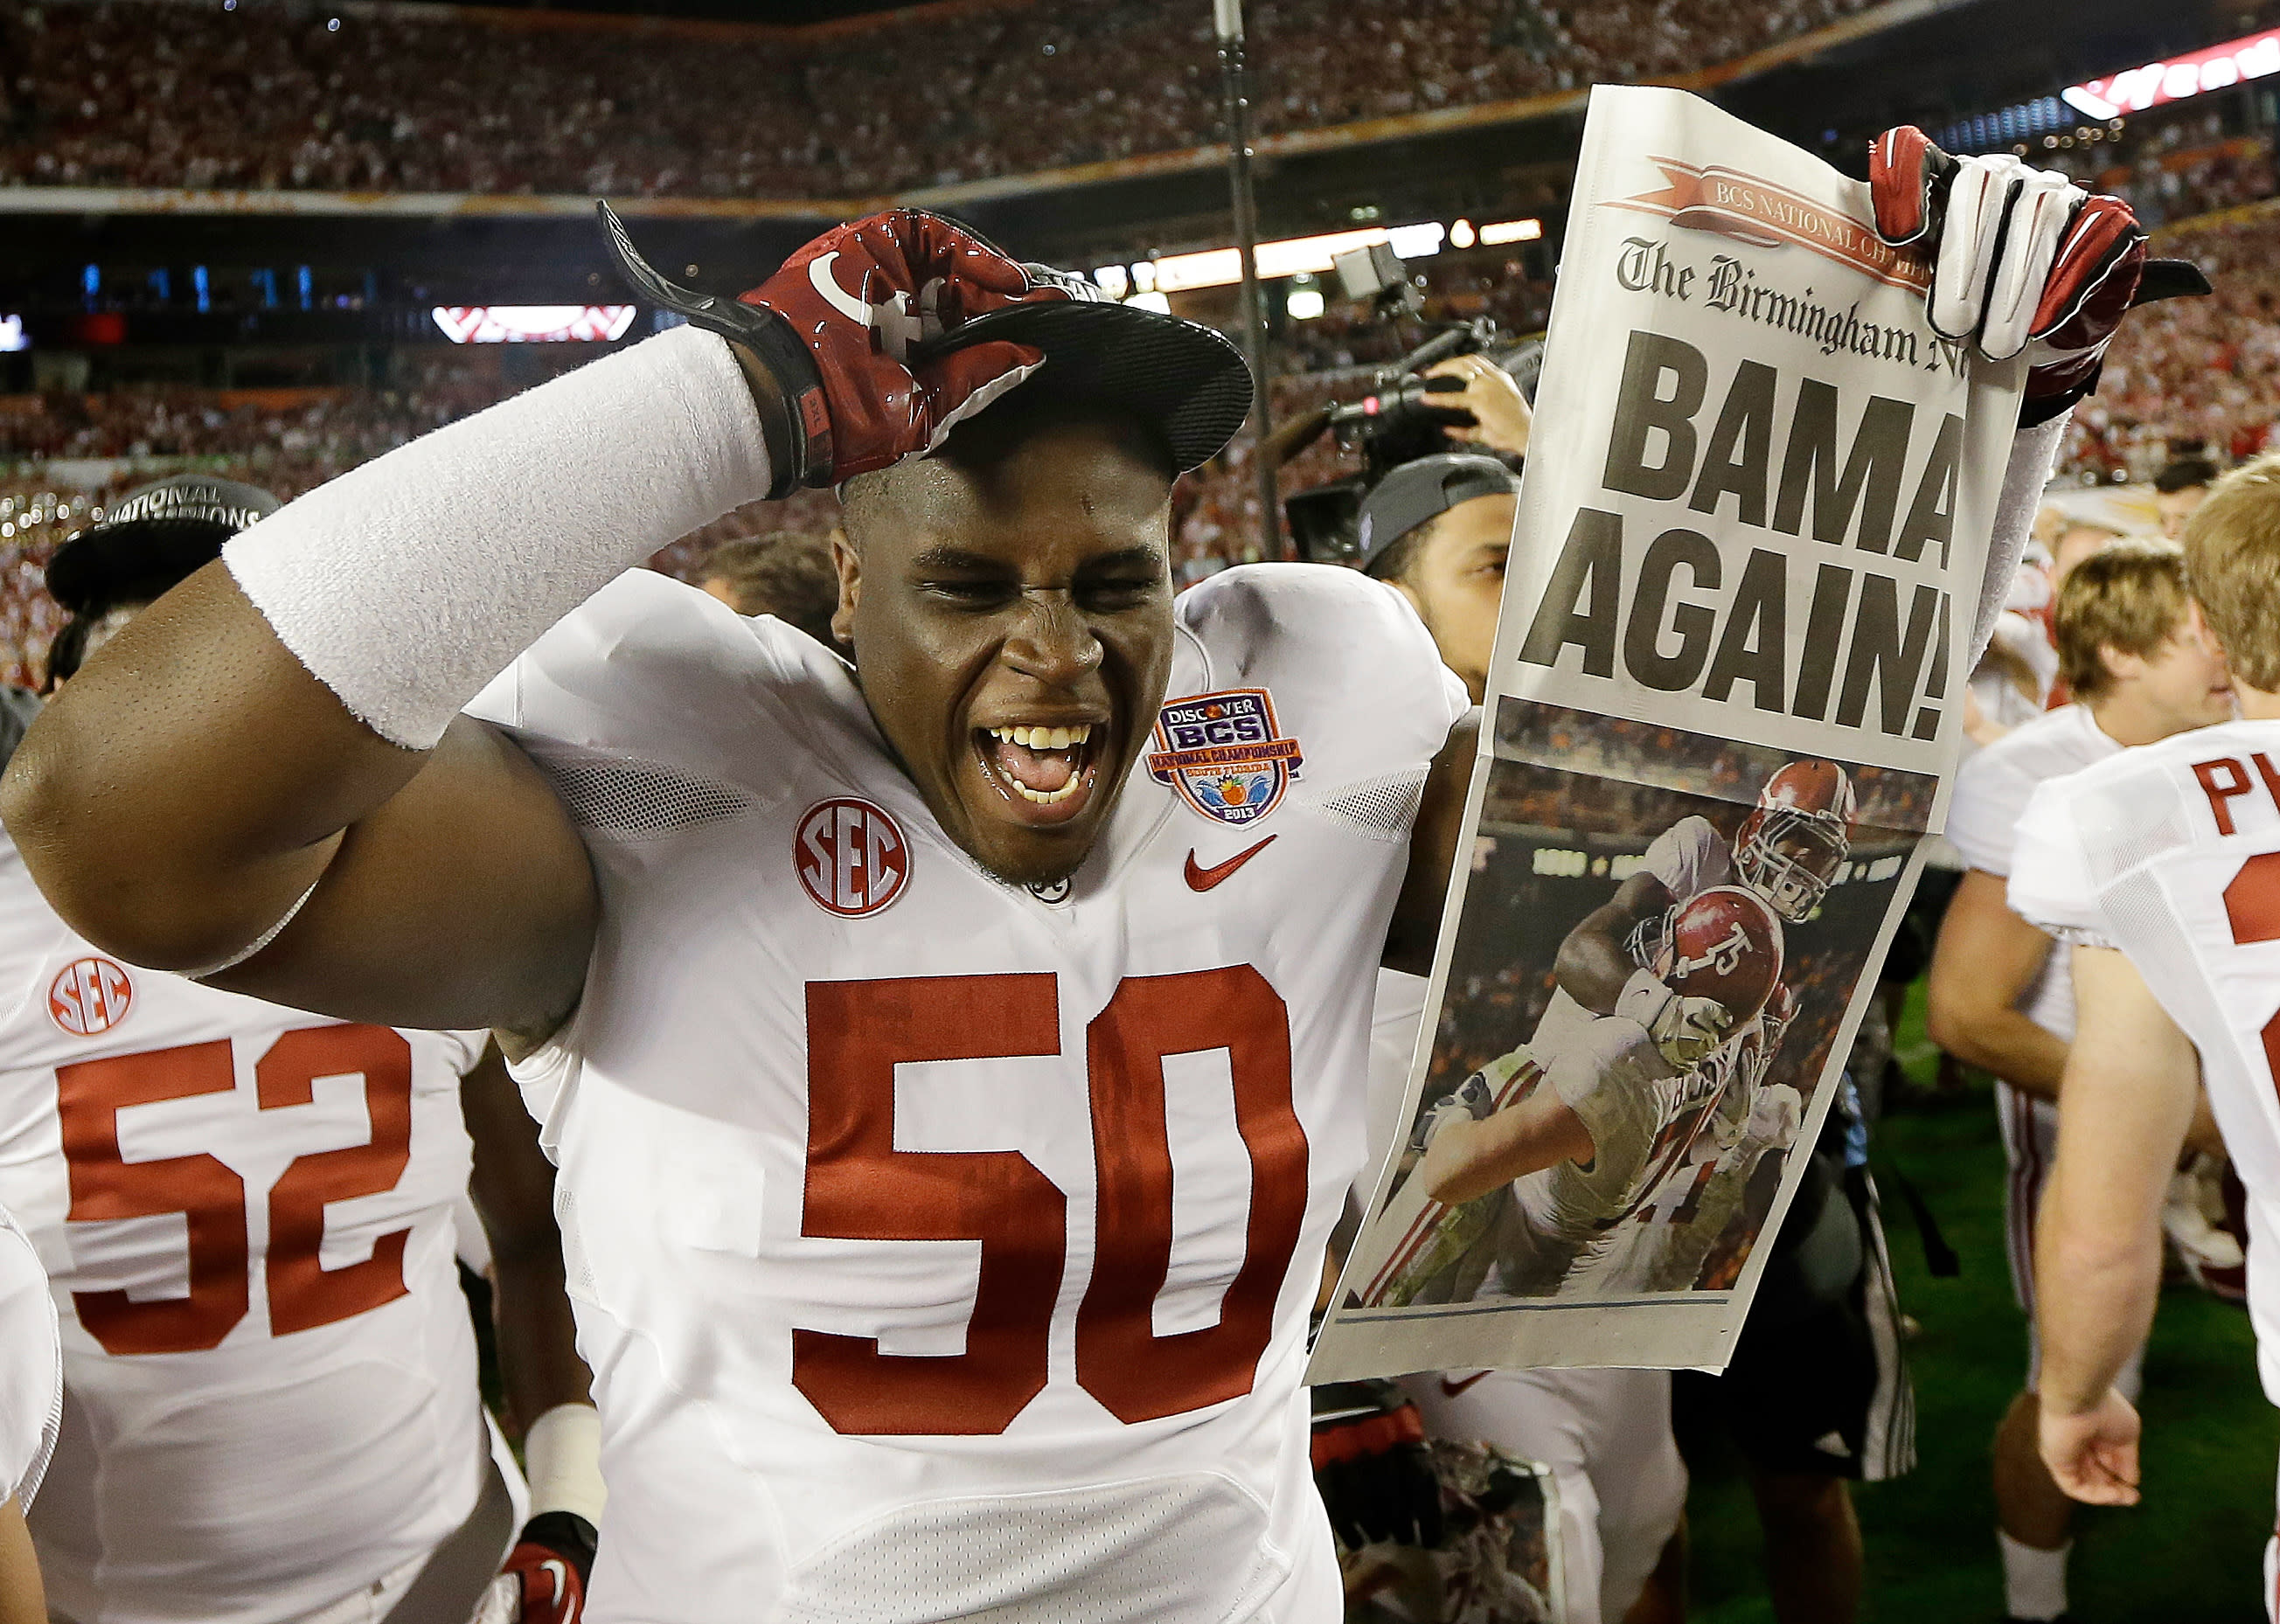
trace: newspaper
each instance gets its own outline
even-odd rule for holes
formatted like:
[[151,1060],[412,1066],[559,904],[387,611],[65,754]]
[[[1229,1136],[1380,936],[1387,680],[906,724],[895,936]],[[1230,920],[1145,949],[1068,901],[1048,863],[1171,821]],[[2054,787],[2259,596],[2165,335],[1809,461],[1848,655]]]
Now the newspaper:
[[1921,835],[1941,826],[1960,735],[1965,659],[2024,365],[1976,361],[1926,325],[1927,265],[1876,236],[1865,184],[1681,91],[1600,87],[1591,101],[1467,816],[1471,859],[1455,876],[1400,1123],[1313,1355],[1313,1380],[1422,1370],[1591,1365],[1722,1368],[1840,1081],[1846,1051],[1914,881]]

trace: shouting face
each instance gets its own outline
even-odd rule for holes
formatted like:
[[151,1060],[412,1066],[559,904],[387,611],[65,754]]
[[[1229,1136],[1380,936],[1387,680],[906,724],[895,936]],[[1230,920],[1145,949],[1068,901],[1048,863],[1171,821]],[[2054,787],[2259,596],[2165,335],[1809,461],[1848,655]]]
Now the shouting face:
[[986,868],[1014,883],[1046,883],[1073,874],[1094,843],[1152,727],[1169,677],[1173,616],[1166,556],[1172,468],[1140,427],[1116,415],[1065,407],[1051,412],[1008,404],[959,428],[937,454],[851,481],[846,495],[846,540],[836,550],[841,596],[833,629],[852,644],[860,685],[877,725],[945,832]]

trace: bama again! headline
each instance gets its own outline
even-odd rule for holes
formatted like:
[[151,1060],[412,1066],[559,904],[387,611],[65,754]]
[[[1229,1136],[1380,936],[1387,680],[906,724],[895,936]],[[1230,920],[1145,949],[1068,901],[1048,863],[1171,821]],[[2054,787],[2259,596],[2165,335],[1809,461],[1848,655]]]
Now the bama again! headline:
[[[1576,508],[1519,652],[1522,663],[1551,668],[1574,646],[1585,675],[1628,678],[1648,689],[1737,704],[1744,686],[1756,710],[1927,741],[1937,736],[1948,685],[1950,597],[1941,581],[1952,549],[1964,438],[1963,419],[1946,412],[1922,435],[1915,403],[1879,396],[1849,403],[1837,385],[1805,376],[1788,388],[1774,367],[1747,358],[1735,364],[1710,416],[1711,364],[1698,349],[1667,334],[1629,333],[1601,485],[1609,496],[1647,499],[1848,551],[1817,561],[1778,545],[1752,546],[1737,565],[1703,531],[1684,524],[1664,528],[1641,550],[1626,546],[1623,504]],[[1793,566],[1807,566],[1811,580],[1792,581]],[[1876,569],[1876,559],[1909,568]]]

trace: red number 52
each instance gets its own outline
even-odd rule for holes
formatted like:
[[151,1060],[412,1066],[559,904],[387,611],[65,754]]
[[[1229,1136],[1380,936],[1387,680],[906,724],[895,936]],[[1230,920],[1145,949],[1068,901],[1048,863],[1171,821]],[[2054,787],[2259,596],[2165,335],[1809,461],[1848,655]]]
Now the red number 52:
[[[68,1166],[71,1220],[112,1220],[183,1212],[188,1221],[188,1297],[136,1302],[123,1290],[74,1292],[79,1320],[109,1353],[121,1355],[192,1351],[216,1347],[249,1311],[249,1241],[244,1180],[218,1158],[204,1153],[128,1163],[121,1158],[116,1113],[128,1106],[231,1091],[236,1086],[229,1042],[225,1040],[62,1066],[57,1070],[62,1145]],[[286,1031],[256,1064],[257,1098],[261,1110],[311,1103],[316,1077],[362,1074],[372,1130],[368,1143],[299,1156],[268,1191],[269,1236],[265,1265],[272,1333],[281,1335],[346,1319],[406,1294],[401,1265],[409,1229],[381,1235],[367,1259],[329,1270],[319,1261],[327,1203],[393,1189],[410,1160],[412,1055],[407,1040],[391,1028],[355,1024]]]
[[[1095,1262],[1075,1323],[1077,1381],[1127,1423],[1184,1412],[1249,1392],[1271,1333],[1274,1308],[1298,1240],[1306,1201],[1307,1140],[1292,1107],[1289,1020],[1283,1001],[1252,966],[1126,980],[1086,1032],[1098,1205]],[[922,1152],[893,1148],[894,1073],[897,1063],[1055,1055],[1061,1050],[1055,976],[1040,973],[808,984],[810,1124],[803,1235],[841,1239],[980,1240],[982,1260],[964,1354],[941,1357],[882,1354],[875,1339],[802,1329],[793,1331],[793,1382],[836,1430],[846,1434],[992,1434],[1003,1431],[1046,1383],[1050,1329],[1066,1254],[1067,1197],[1018,1151]],[[1152,1308],[1167,1279],[1171,1251],[1173,1166],[1166,1123],[1164,1057],[1222,1049],[1229,1051],[1237,1128],[1249,1155],[1252,1194],[1244,1262],[1225,1292],[1217,1325],[1164,1336],[1152,1330]]]

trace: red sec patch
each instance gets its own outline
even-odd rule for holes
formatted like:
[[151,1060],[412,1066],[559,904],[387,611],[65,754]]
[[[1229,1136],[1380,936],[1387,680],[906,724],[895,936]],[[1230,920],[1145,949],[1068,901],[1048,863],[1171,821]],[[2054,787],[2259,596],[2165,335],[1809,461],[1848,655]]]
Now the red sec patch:
[[48,998],[48,1012],[57,1026],[73,1035],[92,1036],[110,1029],[126,1017],[133,1000],[133,984],[123,966],[102,957],[88,957],[70,963],[52,981]]
[[795,841],[795,865],[810,897],[828,912],[851,918],[882,911],[899,895],[908,874],[909,848],[900,826],[884,809],[859,797],[836,797],[816,804],[802,817]]

